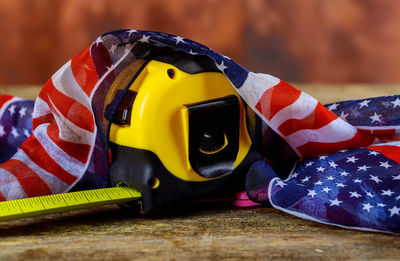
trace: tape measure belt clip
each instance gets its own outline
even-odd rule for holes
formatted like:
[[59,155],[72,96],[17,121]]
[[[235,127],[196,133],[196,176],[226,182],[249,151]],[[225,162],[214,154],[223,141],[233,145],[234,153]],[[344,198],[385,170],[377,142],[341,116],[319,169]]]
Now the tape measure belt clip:
[[196,173],[205,178],[215,178],[232,173],[239,148],[239,102],[237,96],[231,95],[226,97],[222,98],[194,104],[186,105],[189,117],[189,162]]

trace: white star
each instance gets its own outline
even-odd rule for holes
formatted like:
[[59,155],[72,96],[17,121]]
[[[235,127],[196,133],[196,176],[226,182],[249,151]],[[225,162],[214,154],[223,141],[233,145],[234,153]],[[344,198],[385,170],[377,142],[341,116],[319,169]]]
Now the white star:
[[370,175],[370,180],[372,180],[379,184],[379,182],[381,182],[383,181],[379,179],[378,176],[376,176]]
[[20,136],[16,128],[12,127],[11,134],[15,137],[13,138],[18,138]]
[[274,185],[276,186],[280,186],[282,188],[286,185],[288,185],[281,180],[278,180],[276,184]]
[[378,114],[375,112],[374,111],[374,115],[369,117],[371,119],[371,123],[372,123],[376,122],[374,121],[381,122],[381,121],[380,117],[383,115]]
[[321,191],[328,193],[331,189],[327,187],[326,187]]
[[400,106],[400,99],[398,98],[396,98],[396,100],[391,102],[389,102],[393,104],[393,108],[397,108],[395,107]]
[[336,179],[332,176],[330,176],[325,179],[329,180],[333,180]]
[[221,61],[221,64],[216,64],[217,68],[222,72],[227,68],[229,67],[225,66],[223,61]]
[[339,117],[340,118],[343,120],[347,120],[347,118],[349,115],[350,114],[346,114],[342,111]]
[[26,115],[27,108],[26,107],[22,107],[19,111],[19,114],[20,118],[21,118]]
[[332,162],[329,162],[329,164],[331,167],[336,169],[337,165],[338,166],[334,161],[330,161]]
[[144,43],[149,43],[150,36],[145,36],[147,35],[143,34],[142,38],[138,40],[139,42]]
[[351,110],[351,114],[353,117],[357,117],[361,116],[361,113],[357,110],[359,109],[353,109]]
[[197,55],[197,53],[192,51],[192,48],[189,52],[189,54],[193,55]]
[[128,38],[132,33],[136,33],[138,31],[136,30],[131,30],[133,29],[127,31],[128,35]]
[[339,187],[346,187],[346,185],[342,183],[336,183],[336,186]]
[[305,178],[300,181],[303,183],[309,181],[309,178],[310,180],[311,176],[306,176]]
[[354,162],[358,160],[359,159],[354,156],[351,157],[347,157],[347,161],[345,162],[349,162],[356,163]]
[[374,198],[374,195],[370,192],[366,192],[366,195],[372,198]]
[[182,39],[185,39],[179,36],[177,36],[173,38],[177,41],[176,42],[175,45],[176,43],[176,45],[180,43],[180,42],[184,43],[184,40]]
[[370,209],[374,207],[368,203],[366,204],[362,204],[363,206],[363,210],[367,210],[365,211],[370,212]]
[[357,191],[353,191],[355,192],[348,192],[351,194],[350,197],[354,197],[358,198],[362,196],[362,195],[357,193]]
[[378,166],[384,167],[386,169],[390,167],[392,167],[392,165],[388,164],[388,161],[384,162],[378,162],[381,164]]
[[347,176],[349,173],[345,171],[341,171],[343,172],[340,172],[340,176]]
[[13,106],[12,104],[8,110],[11,116],[13,116],[14,112],[15,114],[15,109],[16,107],[13,103]]
[[398,176],[392,176],[392,179],[395,180],[400,180],[400,174],[396,175]]
[[24,129],[23,134],[27,137],[31,136],[30,135],[29,131],[26,129]]
[[221,55],[224,56],[222,57],[228,60],[231,60],[231,58],[225,55]]
[[110,52],[114,55],[115,50],[117,49],[117,45],[113,44],[110,49]]
[[321,155],[323,156],[319,156],[320,161],[321,160],[324,160],[328,157],[325,155]]
[[131,51],[137,43],[133,43],[133,45],[131,42],[130,44],[126,44],[125,46],[124,53],[126,54],[130,52],[131,52]]
[[368,102],[369,104],[370,100],[365,100],[362,102],[357,104],[361,105],[360,106],[360,108],[365,107],[363,106],[368,107]]
[[358,170],[356,171],[359,171],[364,170],[362,171],[367,171],[368,168],[372,168],[369,166],[364,165],[362,166],[357,166]]
[[314,183],[316,185],[322,185],[324,183],[322,182],[320,180]]
[[319,172],[324,172],[325,170],[325,168],[324,168],[321,166],[315,169]]
[[399,215],[400,208],[399,208],[396,206],[392,207],[394,208],[388,209],[390,212],[390,217],[392,217],[394,215]]
[[300,174],[296,172],[295,172],[289,175],[290,180],[291,178],[295,178]]
[[376,156],[380,153],[375,151],[374,151],[370,151],[368,155],[371,155]]
[[309,167],[309,166],[313,165],[314,162],[311,161],[307,163],[306,162],[305,167]]
[[165,47],[166,45],[158,41],[156,41],[154,42],[155,46],[160,47]]
[[387,190],[382,190],[382,194],[380,195],[393,196],[391,195],[395,193],[393,192],[389,189]]
[[377,206],[381,207],[385,207],[386,205],[382,203],[378,203]]
[[344,201],[340,201],[336,198],[333,200],[328,200],[331,202],[330,206],[339,206],[341,202],[342,203]]
[[98,37],[95,42],[96,46],[99,46],[97,45],[101,43],[104,41],[100,38],[102,37]]
[[0,124],[0,137],[4,136],[6,133],[4,130],[4,126]]
[[313,199],[315,195],[316,195],[318,194],[314,191],[316,190],[308,190],[309,193],[307,195],[311,196]]
[[112,66],[108,66],[110,67],[106,66],[107,72],[108,73],[112,71],[114,69],[113,64]]
[[332,104],[327,108],[332,111],[332,110],[336,110],[339,104],[335,103]]
[[358,179],[354,179],[353,182],[356,183],[362,183],[362,180]]
[[387,108],[390,106],[390,103],[386,101],[382,102],[381,101],[381,105]]
[[396,201],[400,199],[400,195],[395,198]]

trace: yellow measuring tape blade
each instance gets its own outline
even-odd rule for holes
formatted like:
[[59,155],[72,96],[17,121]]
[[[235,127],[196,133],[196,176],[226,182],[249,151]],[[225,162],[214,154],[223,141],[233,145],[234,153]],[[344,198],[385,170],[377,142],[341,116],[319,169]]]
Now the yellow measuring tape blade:
[[122,203],[138,199],[141,197],[141,193],[130,187],[114,187],[112,188],[108,188],[73,192],[36,197],[0,202],[0,221],[10,220],[48,214],[61,212],[88,208],[105,205],[118,203]]

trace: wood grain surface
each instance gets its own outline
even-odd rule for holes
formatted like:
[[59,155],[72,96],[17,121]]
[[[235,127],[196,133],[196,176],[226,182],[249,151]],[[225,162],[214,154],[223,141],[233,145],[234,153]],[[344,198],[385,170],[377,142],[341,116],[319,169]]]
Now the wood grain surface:
[[[198,202],[174,214],[146,216],[136,214],[132,210],[114,205],[85,210],[5,222],[0,222],[0,260],[175,260],[262,260],[266,259],[287,260],[400,260],[400,240],[398,236],[380,233],[360,232],[324,225],[294,217],[271,208],[263,207],[244,209],[232,207],[229,202]],[[325,103],[341,100],[399,93],[400,86],[344,85],[338,86],[314,85],[294,85],[307,91]],[[2,87],[0,93],[7,92],[29,98],[39,91],[39,87],[22,88]]]
[[232,208],[228,203],[218,204],[209,202],[196,204],[177,216],[142,216],[135,214],[128,209],[112,206],[82,211],[0,223],[0,260],[204,260],[285,259],[322,260],[365,259],[393,260],[400,259],[400,241],[398,236],[347,230],[300,219],[270,208],[263,207],[247,209]]

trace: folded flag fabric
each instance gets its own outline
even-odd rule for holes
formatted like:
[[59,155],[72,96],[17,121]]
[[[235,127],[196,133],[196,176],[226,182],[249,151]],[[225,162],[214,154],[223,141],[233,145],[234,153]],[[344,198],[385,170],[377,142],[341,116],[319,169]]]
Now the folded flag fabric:
[[[275,207],[302,217],[343,226],[397,232],[399,225],[400,190],[399,181],[395,172],[399,159],[397,155],[397,123],[396,112],[400,106],[400,97],[382,98],[373,105],[372,100],[333,104],[325,107],[312,97],[271,75],[250,72],[229,58],[193,41],[178,36],[148,31],[123,30],[104,34],[56,72],[43,87],[34,104],[11,96],[0,96],[1,107],[0,112],[0,200],[6,200],[65,192],[65,191],[105,187],[109,185],[108,134],[111,119],[124,94],[150,59],[172,51],[184,52],[190,55],[207,56],[228,79],[246,104],[250,130],[253,142],[268,161],[256,162],[249,171],[247,181],[248,195],[255,201],[264,203],[269,202]],[[286,174],[282,163],[289,159],[294,162],[298,160],[293,171],[287,179],[278,178],[275,172],[281,176]],[[322,188],[311,185],[322,182]],[[349,160],[356,163],[343,165]]]
[[[280,178],[270,164],[264,161],[254,163],[247,176],[246,187],[249,196],[253,201],[270,205],[286,212],[303,218],[353,229],[372,231],[400,232],[400,168],[399,161],[400,143],[398,139],[399,108],[400,96],[388,96],[369,99],[349,101],[327,105],[326,107],[334,112],[341,118],[356,126],[359,132],[372,134],[378,142],[369,146],[351,149],[343,149],[336,152],[298,160],[287,178]],[[327,139],[333,138],[329,133]]]
[[9,159],[17,150],[26,138],[30,136],[32,132],[32,116],[34,101],[25,100],[9,95],[0,95],[0,162],[3,162]]

